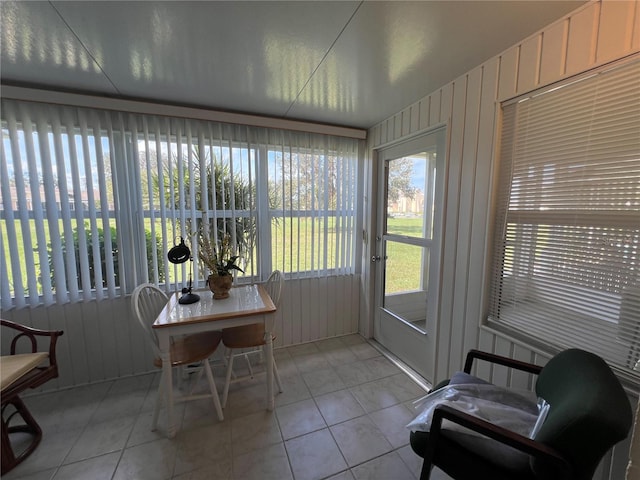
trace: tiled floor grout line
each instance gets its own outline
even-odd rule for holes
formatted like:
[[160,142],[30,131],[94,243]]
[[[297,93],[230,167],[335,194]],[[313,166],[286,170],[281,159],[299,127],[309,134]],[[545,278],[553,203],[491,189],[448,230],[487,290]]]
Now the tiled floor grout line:
[[[54,478],[62,467],[66,465],[65,461],[71,454],[74,448],[80,441],[82,437],[85,432],[89,428],[91,424],[91,420],[95,414],[99,407],[106,398],[109,392],[113,387],[115,380],[110,380],[105,383],[111,383],[108,389],[106,389],[101,399],[97,403],[96,407],[87,421],[83,426],[80,433],[69,449],[67,453],[61,460],[59,464],[55,467],[55,471],[53,475]],[[121,456],[124,451],[124,445],[121,451]],[[69,464],[76,463],[78,462],[72,462]],[[115,475],[115,469],[114,472]]]
[[[153,394],[155,398],[154,397],[153,409],[155,410],[156,406],[156,402],[160,400],[158,397],[159,386],[154,385],[154,378],[152,378],[147,388],[145,398],[141,404],[135,420],[133,428],[131,429],[123,446],[119,453],[118,460],[111,476],[111,480],[114,480],[119,467],[125,454],[129,441],[133,435],[135,426],[140,417],[143,413],[143,408],[146,398],[151,394]],[[174,465],[172,475],[175,470],[175,463]],[[161,383],[162,378],[158,379]],[[154,377],[159,374],[155,373]],[[161,376],[161,372],[159,375]]]
[[[416,479],[415,464],[406,463],[410,459],[405,451],[407,444],[401,444],[400,432],[396,430],[398,422],[388,434],[383,426],[395,418],[404,418],[401,409],[382,414],[383,410],[400,406],[408,409],[406,397],[413,394],[414,387],[409,386],[413,384],[424,389],[405,369],[374,344],[364,339],[360,340],[352,338],[342,341],[340,336],[332,339],[310,342],[301,346],[283,347],[275,349],[284,384],[288,375],[292,386],[292,395],[283,397],[281,405],[276,402],[273,414],[280,441],[271,443],[274,439],[263,438],[248,449],[242,448],[235,450],[240,446],[236,442],[237,438],[242,438],[245,434],[235,438],[233,428],[229,422],[229,436],[228,457],[225,457],[225,467],[235,480],[239,480],[240,476],[245,470],[242,465],[238,471],[235,459],[250,452],[278,445],[282,448],[285,456],[280,456],[280,467],[275,462],[273,468],[287,468],[293,480],[297,480],[295,466],[299,473],[302,464],[296,460],[295,453],[298,448],[309,448],[303,445],[314,445],[299,440],[306,436],[327,430],[327,437],[311,437],[306,442],[315,442],[320,438],[330,438],[338,450],[332,454],[337,462],[339,457],[344,462],[345,468],[322,478],[327,479],[338,476],[342,479],[360,478],[373,468],[377,468],[381,465],[395,465],[399,460]],[[81,393],[93,404],[93,410],[83,409],[82,414],[87,416],[83,424],[77,423],[81,428],[73,433],[77,438],[72,439],[65,454],[55,465],[47,466],[43,462],[39,470],[29,470],[29,476],[35,476],[39,472],[49,471],[47,478],[61,479],[62,472],[76,471],[97,459],[118,453],[116,460],[115,455],[103,464],[114,469],[108,473],[110,479],[120,478],[125,469],[132,468],[133,462],[140,462],[138,454],[125,457],[128,449],[135,448],[161,440],[162,436],[149,435],[143,432],[155,405],[158,386],[158,370],[143,374],[104,381],[108,384],[104,389],[98,388],[92,393],[91,388]],[[133,393],[129,404],[136,409],[131,416],[133,424],[128,432],[121,447],[117,450],[105,451],[92,432],[88,434],[89,447],[82,448],[81,441],[98,418],[100,422],[111,422],[115,417],[111,416],[108,403],[109,396],[114,395],[113,400],[119,400]],[[382,434],[382,447],[379,451],[387,451],[361,461],[362,450],[354,456],[349,450],[344,450],[338,440],[344,444],[345,439],[344,434],[349,429],[336,430],[337,426],[357,419],[363,419]],[[175,438],[176,442],[168,447],[173,449],[175,457],[168,478],[188,477],[203,468],[203,462],[196,462],[188,457],[182,457],[180,467],[178,462],[182,439]],[[230,404],[224,418],[230,422],[241,421],[245,416],[254,414],[255,405],[250,400],[246,405],[242,399],[240,403]],[[194,416],[194,412],[199,415],[201,406],[191,411],[188,406],[179,410],[176,420],[185,432],[199,430],[200,426]],[[302,428],[290,421],[296,418],[289,415],[298,415],[305,411],[300,409],[312,408],[313,404],[314,415],[320,415],[314,422]],[[367,402],[367,393],[378,386],[372,387],[376,382],[380,382],[379,387],[389,391],[378,400]],[[334,408],[343,405],[337,402],[348,395],[353,409],[357,403],[358,408],[345,414]],[[136,382],[126,380],[137,377],[143,378],[146,376],[148,383],[143,392],[136,388]],[[248,392],[252,391],[253,385],[241,384],[236,393],[241,395],[236,399],[249,398],[242,396],[242,388],[248,388]],[[78,403],[61,411],[73,418],[73,410],[82,404]],[[120,415],[127,401],[115,406],[112,411]],[[345,392],[333,397],[327,397],[320,402],[322,396],[344,391]],[[306,406],[294,406],[306,400],[313,400]],[[194,377],[191,377],[185,386],[189,390]],[[379,458],[393,455],[393,458],[376,462]],[[72,456],[79,459],[69,463],[64,463]],[[385,398],[393,399],[393,404],[387,406]],[[320,428],[314,423],[321,419],[324,425]],[[313,376],[316,372],[327,369],[326,373]],[[213,424],[205,422],[204,426],[220,424],[216,419]],[[359,377],[359,372],[367,372],[367,377]],[[291,405],[292,408],[279,413],[279,410]],[[344,365],[354,365],[349,369],[340,369]],[[284,426],[282,415],[286,412],[287,418]],[[396,376],[399,380],[384,381]],[[288,435],[296,433],[289,438],[285,438],[285,430]],[[44,401],[40,407],[46,412]],[[406,375],[411,382],[398,374]],[[79,464],[86,462],[74,469],[73,465]],[[348,360],[341,364],[342,357]],[[99,393],[98,397],[91,397],[95,393]],[[145,451],[152,451],[154,447],[150,447]],[[348,460],[359,463],[350,464]],[[269,435],[276,434],[274,429]],[[410,389],[405,390],[404,383]],[[288,388],[283,385],[286,394]],[[92,464],[101,464],[98,460]],[[358,478],[354,469],[358,469]],[[364,465],[373,462],[369,467]],[[327,366],[315,368],[323,364]],[[87,385],[91,387],[99,383]],[[310,432],[305,430],[311,426]],[[52,422],[50,417],[46,422]],[[364,344],[370,345],[365,349]],[[258,383],[264,380],[257,379]],[[395,369],[388,367],[394,365]],[[360,384],[362,378],[366,379]],[[86,458],[81,456],[89,454]],[[342,467],[336,463],[337,468]],[[378,360],[383,358],[388,361]],[[336,437],[339,432],[341,437]]]
[[[353,418],[344,420],[331,426],[323,414],[317,401],[317,395],[312,394],[311,397],[314,403],[325,423],[326,427],[311,432],[307,432],[298,436],[287,439],[282,438],[284,443],[295,438],[302,437],[311,433],[322,430],[326,428],[331,436],[336,445],[339,445],[331,427],[353,420]],[[394,447],[392,444],[392,450],[354,465],[350,465],[347,459],[341,449],[339,449],[341,455],[347,466],[345,470],[332,474],[327,477],[323,477],[321,480],[332,477],[337,474],[347,471],[351,471],[352,469],[378,458],[396,451],[403,447]],[[407,374],[408,367],[395,358],[390,358],[383,349],[369,342],[367,342],[395,365],[403,373]],[[368,412],[365,405],[361,402],[357,396],[353,396],[363,410],[364,414],[354,418],[367,417],[375,426],[375,423],[371,417],[371,412]],[[358,386],[374,383],[382,379],[396,375],[396,373],[391,373],[357,385]],[[396,398],[398,403],[385,408],[397,405],[403,405],[403,402]],[[289,459],[289,467],[293,473],[293,466]],[[303,372],[300,371],[296,365],[297,372],[303,377]],[[417,383],[424,388],[424,380]],[[415,373],[411,373],[410,378],[414,380]],[[349,391],[355,386],[349,386],[345,389]],[[335,366],[330,364],[331,368],[335,371]],[[321,353],[326,354],[326,351],[319,350]],[[325,392],[322,394],[328,394],[334,392]],[[401,462],[405,463],[401,456]],[[289,458],[288,450],[287,457]]]

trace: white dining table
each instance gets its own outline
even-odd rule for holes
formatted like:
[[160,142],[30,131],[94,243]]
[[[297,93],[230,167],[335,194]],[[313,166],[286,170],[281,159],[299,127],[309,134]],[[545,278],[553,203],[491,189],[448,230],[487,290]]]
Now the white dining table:
[[[162,364],[162,378],[167,414],[167,430],[169,439],[174,437],[177,430],[174,421],[174,402],[172,385],[173,381],[170,357],[170,346],[172,337],[252,324],[262,321],[265,323],[265,352],[267,391],[267,409],[272,411],[274,407],[273,374],[273,353],[272,332],[268,331],[267,314],[275,312],[276,308],[264,287],[260,283],[233,287],[228,298],[215,300],[210,290],[202,290],[194,292],[200,296],[200,300],[191,304],[181,304],[177,301],[181,295],[178,291],[171,296],[152,326],[157,336]],[[262,320],[256,319],[261,314]]]

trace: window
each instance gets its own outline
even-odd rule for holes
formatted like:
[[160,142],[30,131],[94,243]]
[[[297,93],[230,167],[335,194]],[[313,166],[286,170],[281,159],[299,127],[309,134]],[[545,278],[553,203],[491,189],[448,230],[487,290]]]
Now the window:
[[495,238],[490,320],[552,349],[583,348],[598,354],[623,371],[639,375],[640,343],[640,61],[616,66],[504,106],[500,160],[499,201]]
[[321,276],[354,273],[358,198],[358,141],[347,138],[177,118],[59,106],[2,99],[2,117],[0,235],[0,263],[2,307],[8,308],[116,297],[132,291],[136,285],[148,281],[174,289],[188,281],[190,264],[172,265],[166,261],[166,252],[183,237],[194,256],[193,280],[201,283],[207,274],[197,260],[197,233],[207,225],[214,236],[229,234],[237,245],[243,271],[241,280],[259,279],[277,268],[291,276]]

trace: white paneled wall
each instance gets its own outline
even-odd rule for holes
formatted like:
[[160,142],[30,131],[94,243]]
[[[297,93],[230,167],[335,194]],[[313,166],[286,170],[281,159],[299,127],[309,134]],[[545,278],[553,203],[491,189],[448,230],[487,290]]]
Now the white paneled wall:
[[[37,328],[63,330],[64,334],[59,340],[57,349],[60,377],[47,383],[43,388],[48,390],[89,383],[146,372],[153,370],[153,354],[130,310],[130,297],[127,298],[40,308],[15,310],[2,312],[2,318]],[[358,332],[360,275],[355,275],[285,281],[279,309],[274,315],[276,339],[275,348],[314,341],[320,339]],[[9,336],[3,335],[1,339],[3,353],[8,351]]]
[[[595,1],[589,3],[455,80],[369,130],[369,158],[375,158],[375,149],[445,122],[449,133],[446,207],[444,226],[443,260],[439,323],[436,332],[436,359],[429,381],[441,380],[462,367],[466,352],[472,347],[542,364],[549,358],[523,342],[517,342],[483,326],[487,313],[489,244],[491,245],[494,177],[499,169],[495,154],[499,122],[500,102],[585,71],[640,52],[640,1]],[[627,461],[628,443],[622,442],[604,463],[595,478],[622,479]],[[483,375],[497,383],[528,388],[532,379],[522,375],[509,376],[504,369],[483,370]],[[362,304],[363,318],[370,319],[372,300],[365,297]],[[363,291],[370,292],[373,276],[363,275]],[[366,249],[372,244],[373,228],[367,228],[368,238]],[[371,326],[365,322],[363,332],[371,332]],[[363,258],[369,258],[372,253],[367,251]],[[367,205],[370,209],[374,202],[368,201]],[[364,218],[373,219],[370,213]]]
[[[492,194],[493,178],[498,172],[495,156],[500,102],[601,65],[640,52],[640,1],[606,1],[590,3],[474,69],[369,130],[369,158],[373,158],[374,149],[443,123],[447,125],[450,140],[448,146],[447,183],[440,318],[438,336],[438,357],[430,381],[444,378],[461,366],[467,350],[481,345],[513,354],[510,341],[506,347],[494,338],[496,333],[481,329],[482,321],[486,316],[487,278],[488,274],[487,257],[492,231]],[[364,291],[368,291],[368,283],[374,278],[363,274]],[[367,227],[368,236],[374,235],[373,228]],[[517,353],[527,359],[534,354]],[[369,208],[374,203],[367,195]],[[363,258],[370,258],[371,252],[367,251]],[[371,312],[364,310],[363,317]]]

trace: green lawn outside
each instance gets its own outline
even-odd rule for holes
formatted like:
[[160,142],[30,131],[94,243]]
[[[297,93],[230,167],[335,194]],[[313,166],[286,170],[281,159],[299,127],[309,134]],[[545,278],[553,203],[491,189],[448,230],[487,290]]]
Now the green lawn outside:
[[[286,272],[306,271],[312,269],[335,269],[337,247],[334,234],[336,226],[334,217],[327,220],[327,235],[324,234],[325,219],[295,218],[286,218],[272,224],[272,258],[273,266]],[[387,270],[388,291],[399,291],[416,288],[420,284],[421,248],[394,242],[389,247],[391,253]],[[391,218],[389,223],[393,231],[413,235],[420,231],[421,220],[408,218]],[[19,264],[22,271],[22,277],[26,278],[25,250],[21,225],[20,221],[15,221],[15,228],[17,233]],[[7,237],[7,221],[0,221],[0,230],[4,240],[4,251],[10,282],[13,278],[12,272],[14,267],[9,259]],[[32,250],[36,267],[41,261],[48,262],[46,258],[40,259],[36,246],[37,242],[35,221],[31,219],[29,231],[34,246]],[[46,243],[50,244],[51,240],[48,221],[43,222]],[[169,267],[169,279],[174,280],[175,269]],[[145,219],[145,229],[150,231],[151,219]],[[161,221],[156,222],[156,233],[162,232]],[[247,272],[257,271],[255,264],[252,269],[248,267]],[[173,238],[168,238],[167,242],[170,247],[173,243]],[[59,232],[63,231],[62,221],[59,221]],[[157,252],[164,257],[165,252]],[[43,288],[39,280],[39,289]]]
[[[409,290],[416,290],[421,288],[422,268],[424,248],[399,242],[387,241],[385,277],[385,293],[397,293]],[[422,234],[422,218],[391,217],[387,219],[387,231],[400,235],[406,235],[419,238]]]

